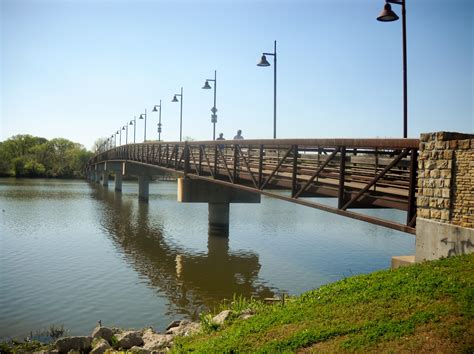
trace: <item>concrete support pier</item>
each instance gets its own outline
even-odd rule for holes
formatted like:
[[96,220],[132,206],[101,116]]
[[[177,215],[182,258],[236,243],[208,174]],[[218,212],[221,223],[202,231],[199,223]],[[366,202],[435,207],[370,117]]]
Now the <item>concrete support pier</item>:
[[180,178],[178,181],[178,202],[208,203],[208,215],[209,227],[208,231],[210,236],[228,236],[229,232],[230,203],[260,203],[261,198],[260,194],[254,193],[239,189],[201,180],[186,178]]
[[101,175],[100,175],[99,171],[95,170],[94,173],[94,179],[95,183],[100,184]]
[[213,203],[209,202],[208,205],[208,219],[209,227],[208,232],[209,236],[218,236],[223,235],[228,236],[229,232],[229,217],[230,203]]
[[148,201],[149,199],[149,183],[150,179],[149,176],[145,175],[139,175],[138,177],[138,181],[139,189],[138,194],[139,200],[144,201]]
[[122,178],[122,173],[118,171],[116,171],[115,174],[115,191],[122,191],[122,182],[123,176]]
[[102,186],[107,187],[108,187],[109,172],[105,171],[102,174]]

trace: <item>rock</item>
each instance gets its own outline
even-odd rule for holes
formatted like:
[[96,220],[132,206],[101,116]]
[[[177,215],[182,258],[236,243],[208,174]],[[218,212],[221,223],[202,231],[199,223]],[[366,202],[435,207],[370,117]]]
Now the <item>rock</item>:
[[119,334],[123,332],[123,329],[114,327],[111,329],[114,335],[115,335]]
[[142,335],[140,331],[126,331],[124,332],[116,335],[116,337],[118,341],[118,346],[123,349],[129,349],[133,347],[134,346],[141,346],[143,343]]
[[92,337],[88,336],[76,336],[74,337],[66,337],[58,339],[55,343],[57,350],[61,353],[66,353],[71,350],[78,351],[90,351],[92,341]]
[[237,318],[244,320],[246,320],[254,316],[253,314],[242,314]]
[[177,327],[170,328],[166,333],[166,334],[170,334],[174,336],[186,336],[194,334],[200,331],[201,329],[201,324],[196,322],[182,321],[181,320],[181,324]]
[[224,310],[213,318],[212,321],[214,323],[218,325],[223,325],[226,320],[231,316],[232,312],[231,310]]
[[129,351],[133,353],[148,354],[152,353],[151,351],[138,346],[133,346]]
[[102,338],[109,342],[110,344],[111,339],[114,335],[114,333],[112,330],[112,329],[105,327],[96,327],[93,331],[91,336],[94,338]]
[[239,316],[238,318],[241,319],[245,320],[250,318],[254,316],[254,311],[250,309],[245,309],[247,310],[242,311]]
[[166,328],[166,330],[168,330],[172,328],[177,327],[181,324],[182,321],[178,320],[175,320],[171,322]]
[[[107,340],[106,340],[103,338],[101,338],[94,347],[90,353],[93,354],[103,354],[106,350],[111,349],[111,347]],[[104,328],[103,326],[102,328]]]
[[171,346],[173,341],[173,336],[170,334],[162,334],[156,333],[151,329],[147,329],[143,334],[142,338],[144,343],[143,348],[150,351],[157,351],[162,350],[167,347]]

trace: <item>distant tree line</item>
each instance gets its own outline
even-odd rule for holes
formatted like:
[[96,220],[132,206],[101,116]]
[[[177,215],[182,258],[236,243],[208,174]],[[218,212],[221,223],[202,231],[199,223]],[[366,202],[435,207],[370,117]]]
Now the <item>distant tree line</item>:
[[16,135],[0,143],[0,176],[5,177],[44,177],[67,178],[78,178],[83,177],[83,170],[85,165],[93,153],[88,151],[80,144],[61,138],[57,138],[50,140],[44,138],[27,135]]

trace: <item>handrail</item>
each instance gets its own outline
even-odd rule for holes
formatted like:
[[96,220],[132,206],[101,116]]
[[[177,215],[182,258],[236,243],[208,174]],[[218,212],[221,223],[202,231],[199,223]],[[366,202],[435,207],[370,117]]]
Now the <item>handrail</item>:
[[[127,161],[144,164],[191,178],[207,179],[212,182],[227,183],[236,188],[250,188],[254,193],[269,194],[271,189],[284,189],[291,192],[290,200],[305,205],[312,204],[307,200],[300,199],[310,197],[332,197],[338,199],[338,207],[334,208],[334,212],[352,217],[353,212],[346,211],[347,208],[360,208],[389,207],[407,211],[407,225],[401,225],[400,230],[413,233],[416,219],[416,192],[417,160],[419,139],[260,139],[255,140],[194,141],[178,142],[151,142],[123,145],[95,155],[89,162],[89,166],[107,161]],[[325,210],[329,208],[313,202],[314,207]],[[357,218],[371,218],[357,214]]]

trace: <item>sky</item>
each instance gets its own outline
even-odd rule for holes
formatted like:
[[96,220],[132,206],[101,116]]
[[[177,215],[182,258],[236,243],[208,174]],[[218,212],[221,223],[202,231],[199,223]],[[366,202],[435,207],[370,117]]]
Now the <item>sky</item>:
[[[162,141],[179,141],[180,104],[170,102],[183,86],[183,136],[197,140],[212,140],[211,109],[213,105],[213,91],[201,89],[206,79],[211,79],[217,69],[217,133],[222,132],[230,140],[240,128],[245,139],[273,138],[273,57],[267,57],[272,67],[256,67],[263,52],[273,52],[273,42],[277,40],[277,138],[401,138],[403,130],[402,21],[383,23],[375,20],[385,4],[383,0],[191,0],[184,1],[137,0],[0,0],[0,115],[0,142],[16,134],[30,134],[47,138],[63,137],[82,144],[91,150],[95,139],[110,136],[147,108],[147,140],[157,140],[158,114],[150,111],[162,99]],[[423,132],[446,131],[474,133],[473,88],[474,56],[474,0],[406,0],[407,14],[408,100],[408,137],[416,138]],[[144,140],[144,122],[138,120],[135,142]],[[401,5],[392,5],[393,10],[401,17]],[[133,142],[133,135],[130,129],[128,143]]]

